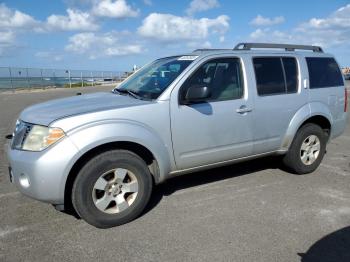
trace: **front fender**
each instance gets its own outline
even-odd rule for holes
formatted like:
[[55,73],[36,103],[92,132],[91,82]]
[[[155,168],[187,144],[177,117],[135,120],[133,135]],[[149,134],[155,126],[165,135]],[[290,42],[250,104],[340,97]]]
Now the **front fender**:
[[291,120],[287,129],[287,131],[282,141],[281,147],[281,151],[284,152],[288,150],[298,130],[303,124],[306,121],[310,118],[314,116],[322,116],[326,118],[330,122],[332,127],[333,119],[331,113],[327,105],[323,103],[319,102],[312,102],[308,104],[307,104],[302,107],[296,112]]
[[105,120],[103,121],[97,121],[80,127],[70,131],[67,134],[75,145],[77,146],[79,153],[78,159],[88,151],[101,145],[113,142],[133,142],[141,145],[147,148],[152,153],[156,160],[159,168],[159,178],[157,182],[161,182],[165,180],[167,174],[169,174],[171,169],[171,147],[161,140],[161,139],[153,129],[140,123],[127,120]]

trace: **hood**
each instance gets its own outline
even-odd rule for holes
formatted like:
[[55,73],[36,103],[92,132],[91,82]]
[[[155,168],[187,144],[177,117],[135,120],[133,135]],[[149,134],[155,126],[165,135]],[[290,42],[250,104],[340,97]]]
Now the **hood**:
[[27,108],[20,114],[20,120],[30,123],[48,126],[52,122],[59,119],[75,115],[106,110],[129,107],[151,103],[148,101],[140,100],[127,96],[115,94],[111,92],[101,92],[97,93],[82,95],[66,98],[58,99],[34,105]]

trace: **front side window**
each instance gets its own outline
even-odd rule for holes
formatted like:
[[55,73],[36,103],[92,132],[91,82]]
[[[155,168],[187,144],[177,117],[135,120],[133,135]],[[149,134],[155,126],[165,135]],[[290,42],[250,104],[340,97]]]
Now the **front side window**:
[[296,59],[291,57],[259,57],[253,59],[254,68],[256,77],[257,91],[259,96],[272,95],[289,93],[293,93],[297,92],[298,82],[298,71]]
[[211,93],[210,98],[207,99],[208,102],[220,101],[237,99],[242,98],[244,89],[242,73],[240,60],[237,58],[223,58],[211,60],[202,65],[196,70],[194,74],[187,79],[181,88],[180,97],[181,101],[185,99],[185,95],[188,89],[193,86],[205,86],[209,88]]
[[342,75],[340,70],[334,58],[307,57],[306,59],[308,67],[309,72],[310,86],[311,89],[316,88],[335,87],[344,85]]
[[165,58],[159,59],[135,72],[131,77],[126,80],[117,88],[115,90],[120,93],[130,93],[142,99],[157,99],[170,84],[193,62],[192,58],[188,59],[185,57],[171,57],[169,58]]

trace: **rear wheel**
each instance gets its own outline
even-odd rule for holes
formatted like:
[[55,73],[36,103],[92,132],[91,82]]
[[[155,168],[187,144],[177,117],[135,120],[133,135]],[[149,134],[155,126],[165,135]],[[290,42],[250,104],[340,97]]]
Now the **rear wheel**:
[[86,163],[79,173],[74,183],[72,191],[72,202],[74,207],[77,212],[85,221],[94,226],[101,228],[108,228],[126,223],[136,218],[144,209],[149,200],[152,190],[152,178],[149,170],[146,164],[140,157],[133,153],[125,150],[112,150],[96,156]]
[[297,133],[290,147],[288,153],[284,157],[283,161],[286,166],[292,171],[298,174],[303,174],[310,173],[317,169],[321,162],[324,156],[328,137],[324,130],[320,126],[310,123],[308,123],[301,127]]

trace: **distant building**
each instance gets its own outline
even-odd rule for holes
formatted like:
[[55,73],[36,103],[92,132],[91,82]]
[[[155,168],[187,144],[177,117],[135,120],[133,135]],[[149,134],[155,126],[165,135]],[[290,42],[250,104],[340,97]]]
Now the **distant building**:
[[344,76],[345,80],[350,80],[350,67],[344,67],[346,68],[342,68],[342,72]]
[[342,68],[343,75],[344,74],[350,74],[350,67],[344,67],[346,68]]

